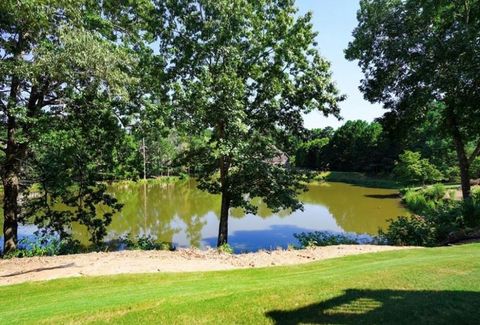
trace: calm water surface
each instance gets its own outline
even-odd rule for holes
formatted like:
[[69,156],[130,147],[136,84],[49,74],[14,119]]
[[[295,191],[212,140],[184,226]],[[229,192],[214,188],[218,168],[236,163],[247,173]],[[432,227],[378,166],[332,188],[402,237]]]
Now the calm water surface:
[[[285,247],[289,244],[298,244],[292,234],[302,232],[320,230],[376,234],[379,228],[386,226],[387,220],[408,213],[401,205],[395,190],[369,188],[341,183],[309,184],[309,191],[299,196],[304,205],[304,211],[273,213],[261,203],[257,215],[245,214],[239,209],[231,209],[229,224],[229,242],[238,251],[249,251],[264,248]],[[220,197],[197,190],[194,179],[167,185],[144,185],[112,186],[110,190],[124,206],[122,212],[115,217],[109,228],[108,240],[127,233],[138,235],[150,234],[162,241],[173,242],[176,246],[183,247],[193,246],[203,248],[209,246],[215,247],[220,213]],[[88,243],[88,236],[82,226],[75,226],[74,235],[84,243]],[[33,231],[34,227],[24,226],[20,231],[25,235]]]

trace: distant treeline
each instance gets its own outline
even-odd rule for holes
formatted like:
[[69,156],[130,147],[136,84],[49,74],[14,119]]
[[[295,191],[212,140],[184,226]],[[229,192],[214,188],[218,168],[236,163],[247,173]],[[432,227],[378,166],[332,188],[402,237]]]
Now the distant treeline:
[[[443,132],[439,109],[428,112],[421,123],[409,125],[408,121],[402,121],[387,114],[371,123],[362,120],[348,121],[342,126],[335,130],[331,127],[309,130],[307,136],[303,139],[299,139],[295,160],[298,167],[317,170],[352,171],[378,175],[380,174],[397,176],[408,182],[416,183],[440,181],[459,182],[460,170],[456,165],[456,155],[453,143]],[[478,157],[473,163],[471,169],[471,178],[480,178],[480,161]],[[412,175],[424,172],[424,176]]]

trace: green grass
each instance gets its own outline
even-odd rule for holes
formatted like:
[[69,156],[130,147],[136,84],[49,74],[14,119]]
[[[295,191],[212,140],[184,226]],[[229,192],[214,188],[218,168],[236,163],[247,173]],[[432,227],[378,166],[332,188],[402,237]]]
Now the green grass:
[[65,279],[39,283],[30,283],[0,288],[0,324],[8,324],[41,322],[55,324],[67,323],[164,324],[259,324],[266,323],[287,324],[308,323],[373,324],[383,323],[414,324],[460,324],[477,323],[480,316],[480,244],[472,244],[463,246],[428,249],[417,249],[353,256],[297,266],[186,274],[157,274]]
[[405,186],[401,183],[389,178],[385,178],[368,176],[363,173],[355,172],[342,172],[333,171],[329,172],[324,172],[319,175],[319,177],[326,181],[331,182],[340,182],[362,186],[367,187],[381,188],[392,189],[400,189]]

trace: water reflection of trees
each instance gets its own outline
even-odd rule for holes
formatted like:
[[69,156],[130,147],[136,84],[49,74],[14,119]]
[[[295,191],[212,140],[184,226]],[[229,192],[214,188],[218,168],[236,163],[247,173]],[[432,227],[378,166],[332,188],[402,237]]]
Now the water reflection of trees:
[[[254,198],[253,200],[252,198],[252,203],[257,207],[257,211],[255,215],[263,219],[265,219],[269,218],[273,216],[277,216],[283,218],[291,215],[292,211],[288,209],[286,210],[281,210],[275,213],[270,209],[267,206],[260,198]],[[230,212],[230,216],[234,218],[240,219],[246,216],[245,212],[243,209],[237,208],[232,208]]]
[[[307,204],[321,205],[327,208],[338,224],[344,231],[362,233],[377,234],[379,227],[386,227],[387,220],[405,214],[406,210],[401,207],[399,199],[393,198],[389,194],[395,193],[393,190],[383,189],[367,188],[341,183],[336,183],[332,184],[318,184],[309,186],[309,191],[304,193],[300,197],[301,201]],[[379,195],[385,196],[383,200],[374,197]]]
[[[132,235],[145,234],[153,235],[163,241],[173,241],[173,236],[177,234],[183,229],[174,226],[179,220],[183,223],[186,236],[192,246],[199,246],[202,239],[202,230],[207,223],[206,219],[207,215],[212,213],[218,220],[220,213],[220,196],[214,195],[198,190],[193,179],[171,184],[140,185],[116,186],[111,188],[117,199],[124,204],[123,210],[114,220],[110,228],[113,234],[131,233]],[[258,199],[253,200],[258,207],[257,215],[264,219],[276,215]],[[231,218],[245,218],[245,212],[241,209],[231,209]],[[284,218],[289,215],[290,211],[282,211],[276,214]]]
[[[212,214],[218,219],[220,212],[220,197],[198,190],[195,181],[188,180],[172,184],[161,184],[149,185],[137,184],[125,186],[115,186],[110,189],[120,202],[124,203],[124,207],[121,213],[115,217],[110,228],[110,237],[118,236],[127,233],[134,235],[150,234],[163,241],[172,242],[175,235],[183,231],[191,246],[200,246],[202,239],[202,231],[207,223],[207,215]],[[301,194],[300,199],[306,204],[320,205],[326,207],[334,218],[339,226],[346,231],[376,233],[379,226],[384,225],[387,219],[394,217],[403,211],[399,206],[398,200],[390,198],[386,199],[378,199],[373,196],[389,194],[389,190],[370,189],[338,183],[331,186],[315,185],[310,186],[310,191]],[[257,216],[264,219],[276,216],[284,218],[291,215],[291,211],[281,211],[275,214],[256,198],[254,202],[258,207]],[[231,217],[240,219],[245,217],[244,211],[240,209],[231,209]],[[77,238],[82,236],[87,237],[81,230],[76,229]]]
[[153,196],[151,186],[139,185],[130,186],[126,189],[122,189],[114,192],[120,202],[124,204],[123,210],[114,220],[110,228],[115,230],[118,233],[130,233],[133,235],[152,235],[163,241],[171,241],[174,235],[181,230],[177,228],[173,228],[171,220],[173,217],[162,212],[163,206],[156,204]]
[[190,180],[173,184],[161,184],[149,185],[137,184],[125,186],[115,186],[110,189],[117,199],[124,204],[123,210],[114,219],[110,228],[112,234],[119,234],[130,233],[135,236],[145,234],[152,235],[163,241],[172,242],[174,236],[184,228],[177,224],[181,220],[185,226],[185,233],[192,246],[200,245],[202,228],[206,225],[205,216],[211,212],[218,215],[220,203],[219,197],[197,190],[195,185]]

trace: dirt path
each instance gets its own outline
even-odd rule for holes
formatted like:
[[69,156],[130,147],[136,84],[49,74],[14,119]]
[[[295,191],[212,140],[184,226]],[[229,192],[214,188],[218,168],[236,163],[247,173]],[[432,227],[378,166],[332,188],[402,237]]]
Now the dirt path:
[[233,255],[221,254],[214,250],[203,251],[194,249],[181,249],[174,252],[164,251],[129,251],[102,253],[95,253],[47,257],[38,257],[18,259],[0,260],[0,285],[7,285],[31,281],[40,281],[66,277],[108,275],[128,273],[182,272],[225,270],[244,268],[299,264],[336,257],[365,253],[403,249],[401,247],[362,245],[341,245],[339,246],[320,247],[302,250],[282,250]]

